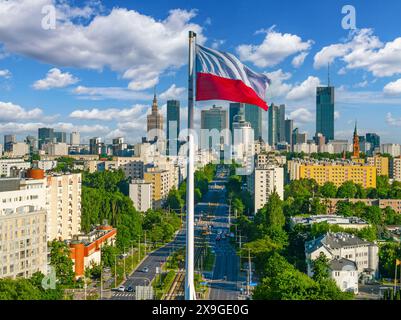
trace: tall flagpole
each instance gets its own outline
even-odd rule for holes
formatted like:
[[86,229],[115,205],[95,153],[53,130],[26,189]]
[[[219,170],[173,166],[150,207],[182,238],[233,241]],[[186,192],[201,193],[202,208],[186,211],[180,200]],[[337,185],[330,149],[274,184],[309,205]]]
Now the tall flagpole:
[[187,173],[187,200],[186,231],[186,266],[185,289],[185,300],[196,300],[196,295],[194,285],[194,176],[195,150],[193,131],[194,127],[193,123],[194,93],[195,55],[196,34],[192,31],[189,31],[189,64],[188,71],[189,69],[188,78],[188,150]]

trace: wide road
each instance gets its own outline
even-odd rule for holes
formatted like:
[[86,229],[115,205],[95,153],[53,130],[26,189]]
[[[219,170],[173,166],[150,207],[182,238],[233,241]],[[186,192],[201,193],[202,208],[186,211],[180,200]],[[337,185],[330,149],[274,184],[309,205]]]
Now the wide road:
[[[228,238],[216,241],[217,234],[220,230],[224,233],[229,234],[229,208],[226,203],[226,197],[225,190],[217,190],[209,191],[204,200],[206,206],[208,201],[219,204],[216,206],[208,206],[207,211],[212,213],[213,217],[211,223],[213,227],[213,231],[210,237],[210,241],[216,254],[215,266],[214,266],[211,279],[207,279],[210,283],[211,288],[209,296],[209,300],[238,300],[240,292],[240,286],[241,280],[239,276],[240,270],[240,263],[239,258],[236,253]],[[223,185],[228,174],[220,171],[216,176],[217,180],[211,184]]]
[[[122,285],[124,285],[127,289],[130,285],[135,289],[136,286],[145,286],[149,285],[151,281],[155,278],[156,274],[156,268],[161,266],[162,264],[166,262],[168,256],[172,254],[176,250],[181,247],[185,246],[185,229],[180,230],[175,239],[163,247],[158,249],[147,256],[146,258],[131,275],[128,276],[126,281],[124,281]],[[135,300],[135,294],[128,292],[113,292],[112,300]],[[141,270],[146,267],[150,270],[146,273]]]

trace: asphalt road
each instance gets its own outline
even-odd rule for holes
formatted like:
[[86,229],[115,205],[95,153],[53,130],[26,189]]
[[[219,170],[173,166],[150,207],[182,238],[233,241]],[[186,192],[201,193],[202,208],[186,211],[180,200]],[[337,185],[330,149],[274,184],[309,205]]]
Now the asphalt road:
[[[229,208],[225,202],[225,190],[216,190],[214,191],[209,191],[204,201],[212,201],[219,204],[217,207],[211,207],[214,217],[212,220],[213,230],[212,234],[210,236],[210,241],[216,254],[216,260],[211,279],[209,280],[211,289],[209,296],[209,300],[238,300],[240,292],[240,286],[241,280],[239,276],[240,272],[240,261],[233,247],[230,243],[228,238],[217,241],[216,240],[217,233],[219,229],[229,234],[228,215],[229,217]],[[224,175],[221,175],[214,183],[219,184],[223,183],[225,179]]]
[[[155,278],[156,274],[156,268],[161,266],[167,259],[167,257],[179,248],[185,246],[185,230],[181,229],[173,241],[163,247],[158,249],[147,256],[147,257],[138,267],[135,272],[128,276],[126,281],[122,284],[127,288],[131,286],[135,289],[136,286],[147,286]],[[135,294],[128,292],[113,292],[112,300],[135,300]],[[142,271],[145,266],[150,270],[147,272],[142,272]]]

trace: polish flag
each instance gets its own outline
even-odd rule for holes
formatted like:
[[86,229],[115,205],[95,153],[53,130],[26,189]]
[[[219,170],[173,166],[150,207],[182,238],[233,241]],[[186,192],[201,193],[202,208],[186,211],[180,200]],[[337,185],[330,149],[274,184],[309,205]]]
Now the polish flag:
[[255,105],[268,111],[268,106],[265,100],[266,90],[271,80],[263,74],[257,73],[253,71],[239,61],[236,57],[229,53],[219,51],[196,44],[196,70],[197,74],[196,81],[196,101],[215,100],[224,100]]

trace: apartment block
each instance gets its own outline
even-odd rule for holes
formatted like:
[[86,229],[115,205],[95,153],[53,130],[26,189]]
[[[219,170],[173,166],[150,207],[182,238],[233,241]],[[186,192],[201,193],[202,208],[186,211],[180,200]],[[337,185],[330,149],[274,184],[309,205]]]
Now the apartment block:
[[263,166],[256,167],[252,174],[248,176],[248,188],[249,192],[253,195],[254,201],[254,214],[260,209],[264,207],[267,202],[269,197],[275,190],[283,201],[284,197],[284,171],[283,167],[277,165],[271,164],[267,164]]
[[143,180],[133,180],[129,186],[129,196],[133,202],[134,206],[138,211],[145,212],[149,209],[152,209],[152,204],[153,194],[152,183],[146,182]]
[[361,184],[365,188],[376,188],[376,167],[370,165],[352,162],[353,161],[321,161],[311,160],[296,159],[288,161],[288,171],[290,180],[309,179],[315,179],[320,186],[327,182],[333,182],[338,187],[347,181],[352,181],[357,184]]
[[11,175],[12,168],[21,169],[23,170],[28,169],[32,166],[31,165],[30,163],[21,158],[22,159],[0,159],[0,176],[3,177],[10,177]]
[[47,264],[46,209],[44,208],[46,195],[46,184],[44,179],[0,179],[0,278],[11,277],[9,278],[24,277],[29,277],[37,271],[47,274]]
[[153,205],[152,203],[153,208],[159,208],[166,199],[170,190],[171,183],[170,182],[170,172],[167,170],[161,170],[157,168],[149,168],[144,174],[144,178],[145,182],[152,184],[152,199]]
[[72,239],[72,237],[80,232],[81,218],[81,173],[75,173],[73,174],[56,174],[46,177],[47,193],[46,203],[48,211],[48,240],[58,239],[65,240]]
[[380,176],[389,176],[389,158],[387,157],[383,157],[379,155],[375,155],[375,156],[367,158],[367,164],[371,166],[375,166],[377,170],[377,175]]

